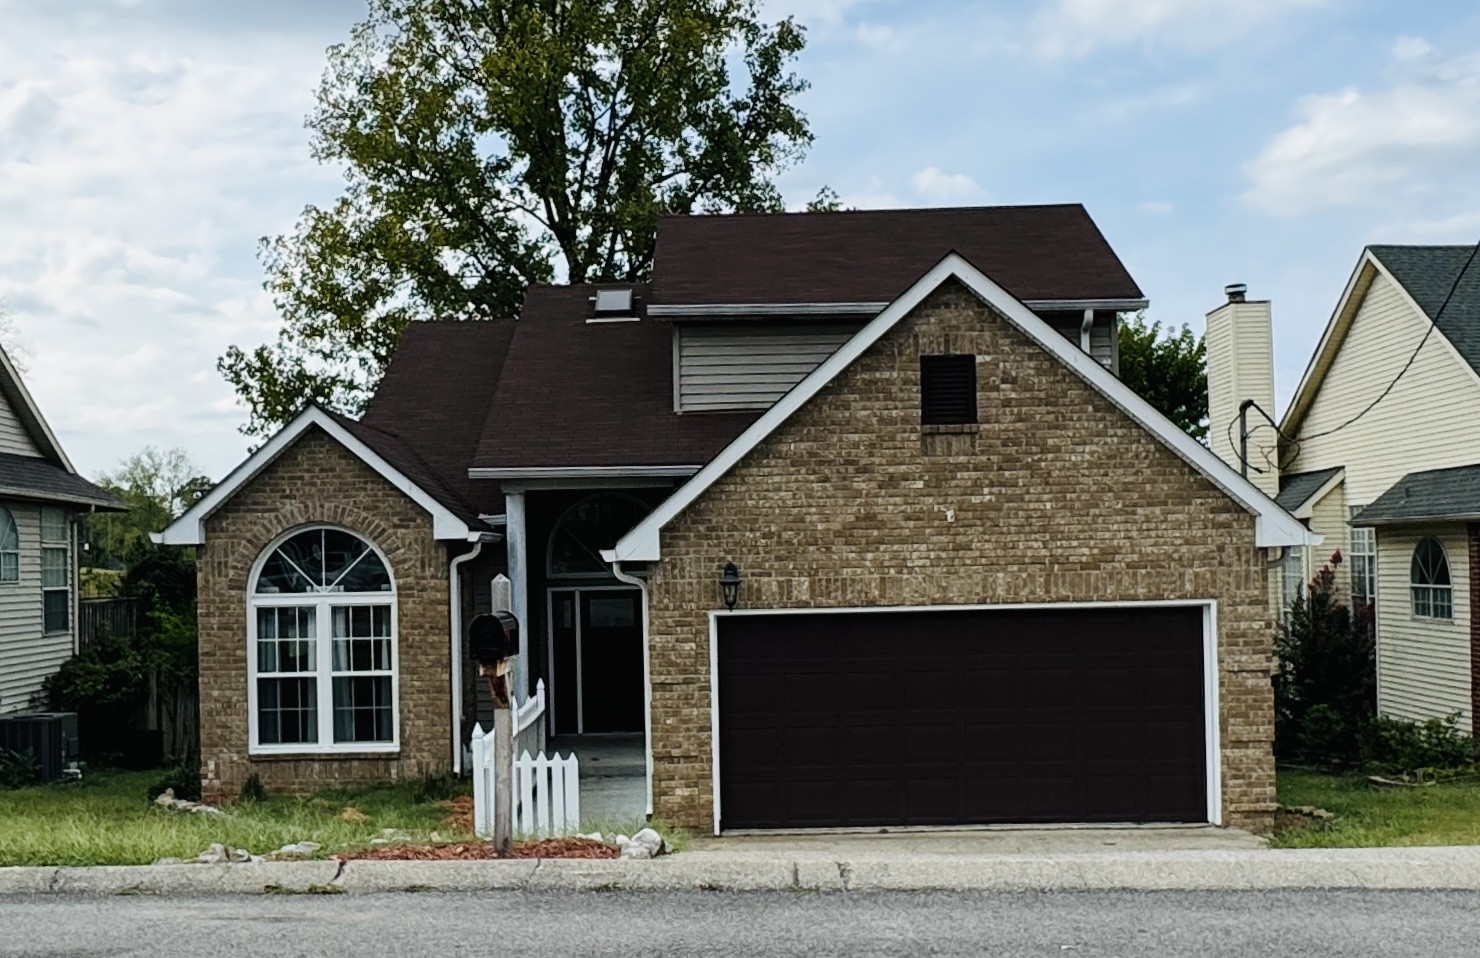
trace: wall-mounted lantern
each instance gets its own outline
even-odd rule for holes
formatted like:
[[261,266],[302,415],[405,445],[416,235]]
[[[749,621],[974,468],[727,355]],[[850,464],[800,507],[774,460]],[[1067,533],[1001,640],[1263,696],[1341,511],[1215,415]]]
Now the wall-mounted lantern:
[[740,587],[743,581],[738,568],[733,562],[728,562],[724,567],[720,580],[720,584],[723,600],[727,610],[734,610],[739,600]]

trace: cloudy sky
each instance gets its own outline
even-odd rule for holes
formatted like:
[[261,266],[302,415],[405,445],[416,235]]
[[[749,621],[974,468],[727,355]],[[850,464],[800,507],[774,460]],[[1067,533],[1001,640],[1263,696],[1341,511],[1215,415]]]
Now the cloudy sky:
[[[800,70],[814,85],[803,101],[817,139],[808,161],[781,181],[788,200],[798,207],[827,183],[850,205],[870,207],[1083,201],[1150,297],[1154,319],[1198,327],[1229,281],[1247,282],[1253,295],[1274,299],[1280,401],[1286,402],[1363,244],[1373,242],[1475,242],[1480,236],[1480,9],[1466,0],[950,0],[771,0],[770,14],[794,13],[810,30]],[[245,451],[241,411],[214,364],[229,344],[251,346],[272,339],[276,322],[255,255],[257,238],[288,230],[302,206],[334,198],[339,175],[312,162],[303,125],[327,46],[344,38],[363,10],[361,0],[0,0],[0,295],[16,325],[32,391],[81,470],[94,475],[145,444],[184,447],[208,473],[221,476]]]

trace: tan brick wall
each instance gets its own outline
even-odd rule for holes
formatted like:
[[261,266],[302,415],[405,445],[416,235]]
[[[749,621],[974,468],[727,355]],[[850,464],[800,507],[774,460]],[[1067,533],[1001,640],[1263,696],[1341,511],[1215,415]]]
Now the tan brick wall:
[[[725,560],[735,560],[744,574],[743,607],[768,608],[1171,599],[1217,599],[1225,822],[1261,830],[1270,827],[1274,805],[1272,623],[1262,556],[1253,543],[1253,517],[1098,393],[955,283],[932,296],[667,527],[651,583],[651,657],[656,814],[703,831],[713,826],[708,611],[719,604],[717,579]],[[977,354],[981,427],[968,433],[923,435],[918,408],[918,357],[923,353]]]
[[[447,770],[450,764],[448,644],[448,564],[444,548],[433,540],[431,516],[317,428],[302,437],[208,520],[198,562],[202,775],[206,794],[232,798],[254,770],[270,790],[302,791],[326,786],[381,782]],[[253,566],[267,547],[291,530],[321,524],[342,527],[370,540],[386,554],[397,587],[400,749],[399,753],[306,757],[250,757],[247,694],[247,588]]]

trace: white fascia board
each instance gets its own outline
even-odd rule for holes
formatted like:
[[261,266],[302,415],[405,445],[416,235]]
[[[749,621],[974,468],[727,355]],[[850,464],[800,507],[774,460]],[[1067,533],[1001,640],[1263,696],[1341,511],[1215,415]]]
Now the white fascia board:
[[686,478],[702,470],[700,465],[672,465],[668,466],[555,467],[490,467],[470,468],[467,475],[472,479],[525,479],[530,480],[565,479],[681,477]]
[[1312,517],[1316,505],[1323,500],[1339,485],[1345,480],[1344,467],[1340,467],[1334,475],[1290,513],[1298,519],[1306,520]]
[[53,433],[13,362],[3,348],[0,348],[0,371],[6,378],[20,401],[22,409],[17,411],[29,429],[32,438],[42,449],[43,454],[48,453],[56,458],[59,464],[70,473],[77,475],[77,471]]
[[318,426],[373,470],[432,515],[434,539],[475,541],[486,531],[473,529],[353,435],[318,406],[310,406],[243,462],[205,496],[162,532],[150,537],[159,545],[199,545],[205,542],[205,521],[244,486],[270,465],[311,427]]
[[1279,431],[1288,437],[1301,423],[1324,379],[1325,372],[1317,373],[1324,363],[1325,370],[1329,370],[1330,362],[1327,353],[1340,347],[1337,335],[1342,318],[1353,305],[1353,298],[1366,269],[1378,270],[1377,261],[1369,249],[1364,249],[1309,361],[1291,401],[1280,420]]
[[1137,299],[1066,300],[1022,300],[1024,306],[1035,311],[1081,311],[1086,310],[1128,312],[1138,311],[1149,307],[1149,299]]
[[1094,359],[1064,337],[961,256],[952,252],[759,418],[716,457],[616,544],[608,561],[657,561],[661,559],[660,535],[662,528],[695,500],[947,280],[956,279],[1077,374],[1256,517],[1255,537],[1258,548],[1319,544],[1320,539],[1235,470],[1163,416]]
[[653,304],[646,307],[649,317],[664,318],[766,317],[779,316],[873,316],[888,306],[888,302],[846,302],[842,303],[758,303],[710,304]]

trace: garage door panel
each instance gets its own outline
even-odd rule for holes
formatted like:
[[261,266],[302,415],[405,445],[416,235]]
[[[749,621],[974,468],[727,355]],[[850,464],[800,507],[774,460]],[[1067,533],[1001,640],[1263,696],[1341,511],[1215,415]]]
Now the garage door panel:
[[1203,712],[1202,613],[1198,608],[1119,609],[743,616],[721,620],[718,645],[722,827],[730,828],[1076,821],[1203,821],[1206,817],[1205,733]]

